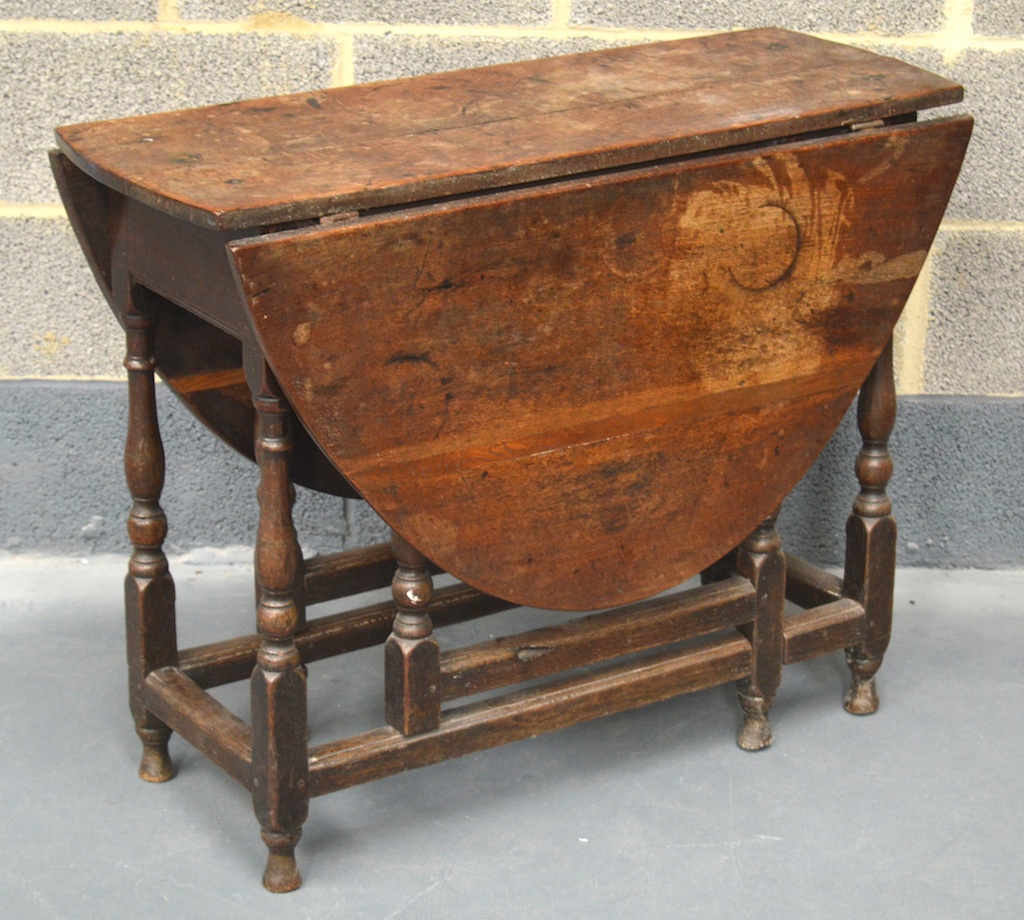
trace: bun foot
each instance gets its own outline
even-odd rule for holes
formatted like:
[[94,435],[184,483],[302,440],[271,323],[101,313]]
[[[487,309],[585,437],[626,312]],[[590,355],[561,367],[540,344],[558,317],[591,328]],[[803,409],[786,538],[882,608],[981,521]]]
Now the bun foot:
[[161,783],[169,780],[174,776],[175,771],[168,752],[168,736],[159,739],[143,740],[143,751],[138,773],[142,780],[153,783]]
[[881,660],[859,657],[854,654],[847,653],[847,662],[852,674],[852,684],[845,697],[844,706],[847,712],[856,715],[868,715],[876,712],[879,707],[879,700],[875,684],[874,676],[881,665]]
[[737,736],[737,743],[740,748],[747,751],[756,751],[764,749],[770,746],[772,742],[772,737],[767,714],[767,705],[761,697],[749,696],[740,691],[739,700],[744,713],[744,723]]
[[853,682],[845,697],[844,706],[847,712],[856,715],[867,715],[875,713],[879,707],[879,702],[874,677],[862,680],[855,677]]
[[737,737],[737,743],[740,748],[747,751],[757,751],[770,747],[772,740],[771,732],[767,720],[751,719],[747,718]]
[[267,862],[262,881],[267,890],[276,893],[284,893],[298,889],[302,883],[302,878],[298,868],[294,852],[300,833],[284,834],[265,832],[261,835],[269,850]]

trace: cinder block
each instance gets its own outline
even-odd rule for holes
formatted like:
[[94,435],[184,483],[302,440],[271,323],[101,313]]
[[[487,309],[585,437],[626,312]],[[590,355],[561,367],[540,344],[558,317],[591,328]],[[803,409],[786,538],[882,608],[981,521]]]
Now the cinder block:
[[967,51],[943,73],[965,85],[964,109],[974,115],[976,124],[961,176],[950,206],[949,215],[953,217],[980,220],[1024,220],[1024,156],[1021,152],[1021,140],[1024,136],[1024,108],[1021,104],[1021,88],[1024,83],[1024,50],[994,52],[976,49]]
[[347,510],[351,526],[350,536],[352,545],[371,545],[377,543],[390,541],[390,530],[388,526],[365,501],[349,501]]
[[481,0],[471,3],[457,0],[308,0],[178,0],[179,15],[184,19],[213,20],[243,19],[266,13],[283,13],[314,23],[355,22],[382,22],[392,24],[414,23],[456,25],[544,25],[551,21],[551,0]]
[[96,284],[66,220],[18,219],[0,221],[0,265],[4,266],[5,283],[0,288],[0,376],[120,376],[123,372],[124,337]]
[[105,21],[154,21],[158,6],[158,0],[75,0],[5,0],[0,9],[0,19],[51,19]]
[[608,47],[614,44],[587,38],[556,40],[527,38],[511,39],[488,38],[468,39],[392,35],[388,36],[359,36],[355,42],[355,80],[361,83],[429,73],[484,66],[555,55],[576,53]]
[[1024,233],[988,231],[941,231],[937,238],[925,356],[925,390],[930,393],[1001,394],[1024,392],[1024,283]]
[[931,0],[910,4],[899,0],[834,0],[826,5],[794,0],[738,0],[726,3],[715,0],[692,0],[686,3],[666,3],[661,0],[574,0],[571,10],[571,23],[577,25],[644,29],[721,30],[767,26],[781,26],[800,31],[872,32],[895,35],[939,30],[944,23],[943,0]]
[[336,42],[324,38],[247,34],[69,34],[34,32],[5,34],[0,42],[0,139],[0,200],[23,202],[55,201],[57,197],[46,160],[46,150],[53,146],[53,128],[60,124],[103,119],[329,86],[337,53]]
[[1021,37],[1024,33],[1024,0],[974,0],[973,9],[973,23],[975,34],[988,37]]

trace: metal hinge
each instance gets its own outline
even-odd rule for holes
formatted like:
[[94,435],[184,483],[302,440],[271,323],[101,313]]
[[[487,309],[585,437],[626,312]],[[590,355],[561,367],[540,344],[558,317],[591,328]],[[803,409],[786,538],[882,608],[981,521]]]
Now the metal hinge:
[[884,119],[877,119],[850,125],[850,131],[856,131],[877,128],[885,126],[885,122]]
[[345,222],[353,220],[360,216],[358,210],[351,210],[325,215],[319,218],[319,224],[326,225]]

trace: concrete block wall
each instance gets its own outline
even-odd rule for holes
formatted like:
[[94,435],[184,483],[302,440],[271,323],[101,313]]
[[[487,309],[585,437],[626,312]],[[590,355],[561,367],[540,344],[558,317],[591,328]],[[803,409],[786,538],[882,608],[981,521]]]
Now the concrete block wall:
[[[51,0],[4,0],[0,5],[0,314],[0,550],[82,552],[124,548],[124,499],[118,454],[123,413],[121,336],[94,286],[58,203],[45,156],[57,124],[126,115],[735,28],[778,24],[905,58],[963,82],[977,125],[965,169],[934,250],[897,332],[897,362],[903,414],[896,440],[898,467],[893,489],[901,511],[903,561],[963,565],[1018,565],[1024,562],[1024,260],[1024,4],[1019,0],[837,0],[817,5],[795,0],[480,0]],[[254,471],[207,435],[168,398],[160,403],[179,444],[169,445],[168,507],[173,549],[251,542]],[[784,521],[797,547],[838,562],[841,521],[851,496],[850,456],[837,449],[827,453],[792,500]],[[298,506],[308,549],[323,549],[375,539],[382,533],[379,521],[357,502],[345,506],[303,493]],[[838,444],[854,451],[857,437],[847,422]],[[224,495],[232,507],[217,508],[203,497]]]

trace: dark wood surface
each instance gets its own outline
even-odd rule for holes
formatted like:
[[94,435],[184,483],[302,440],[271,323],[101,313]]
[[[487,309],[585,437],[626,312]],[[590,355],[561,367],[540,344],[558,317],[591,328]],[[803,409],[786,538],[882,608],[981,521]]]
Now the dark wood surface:
[[433,635],[433,623],[429,612],[432,605],[434,590],[427,559],[395,532],[390,542],[398,565],[392,581],[392,596],[395,606],[392,630],[384,645],[384,714],[386,723],[407,735],[436,729],[440,723],[441,701],[440,647]]
[[258,496],[260,515],[254,556],[257,594],[256,623],[262,639],[250,680],[250,706],[252,725],[252,800],[269,855],[262,883],[271,891],[287,892],[302,884],[294,854],[308,810],[307,705],[307,672],[295,643],[295,634],[306,626],[302,582],[302,555],[292,516],[295,491],[289,477],[289,460],[292,449],[293,416],[265,362],[255,357],[246,364],[257,419],[253,442],[260,473]]
[[971,128],[967,118],[893,126],[405,210],[230,244],[257,335],[292,405],[331,460],[390,525],[442,567],[488,593],[533,606],[578,609],[610,606],[654,594],[695,574],[744,538],[788,493],[823,447],[889,336],[916,279],[952,188]]
[[[99,282],[120,317],[124,307],[111,291],[111,228],[116,226],[134,279],[162,299],[155,346],[158,371],[190,410],[235,449],[252,459],[251,432],[255,419],[242,376],[239,340],[249,331],[224,255],[224,243],[237,237],[349,211],[562,176],[671,156],[688,155],[894,117],[913,117],[914,111],[960,99],[960,86],[889,58],[782,30],[765,29],[603,51],[404,80],[61,128],[53,168],[78,235]],[[352,497],[360,494],[299,427],[295,432],[290,474],[295,482],[320,491]],[[112,202],[110,189],[128,197]]]
[[239,228],[291,221],[352,209],[395,204],[750,143],[911,112],[960,100],[962,89],[953,82],[869,52],[778,29],[765,29],[629,47],[183,111],[59,128],[58,145],[81,168],[110,187],[162,210],[209,227]]
[[860,390],[857,414],[862,443],[855,469],[861,488],[847,522],[843,593],[861,603],[865,611],[865,634],[861,643],[847,649],[847,661],[853,675],[853,682],[846,700],[846,709],[857,716],[873,713],[879,704],[874,678],[890,640],[896,561],[897,528],[887,487],[893,472],[893,459],[887,446],[896,421],[896,392],[893,371],[893,348],[890,340]]
[[[304,664],[356,650],[383,644],[390,634],[395,613],[393,601],[375,603],[350,611],[326,615],[308,621],[305,629],[295,637],[295,643]],[[181,650],[179,657],[179,668],[200,687],[208,688],[247,678],[252,672],[262,640],[258,633]],[[482,593],[465,585],[458,584],[440,589],[434,596],[431,605],[431,621],[436,626],[448,625],[488,615],[509,608],[510,604]],[[347,592],[341,591],[335,597],[345,596]]]
[[147,707],[170,727],[247,789],[252,788],[252,731],[249,725],[225,707],[177,668],[168,666],[151,671],[143,685],[144,699]]
[[682,636],[694,638],[748,622],[752,617],[754,588],[747,579],[732,577],[696,593],[677,593],[527,632],[489,640],[443,653],[441,659],[441,696],[448,701],[619,657],[627,651],[632,654],[674,643]]
[[390,728],[377,729],[337,742],[316,746],[310,750],[311,795],[316,796],[411,769],[566,727],[579,722],[621,712],[689,692],[740,679],[749,672],[751,652],[749,641],[733,634],[725,639],[705,640],[683,650],[673,649],[597,669],[592,673],[568,676],[545,684],[465,706],[443,718],[437,730],[409,736]]
[[785,618],[783,625],[784,646],[783,663],[790,664],[857,645],[863,640],[865,627],[864,608],[854,599],[842,598],[836,601],[793,614]]
[[[889,639],[896,531],[886,487],[893,468],[887,445],[895,416],[891,331],[921,267],[957,175],[972,124],[964,117],[915,124],[916,110],[959,100],[961,89],[940,77],[857,50],[771,28],[62,129],[52,163],[59,188],[98,284],[126,331],[129,409],[125,472],[132,498],[126,608],[131,709],[143,747],[142,778],[169,780],[168,738],[174,729],[250,790],[268,854],[264,885],[279,892],[301,884],[294,853],[312,796],[716,684],[736,680],[745,717],[738,744],[753,751],[771,742],[767,716],[785,664],[844,648],[854,677],[846,709],[864,715],[878,708],[875,678]],[[153,390],[156,372],[211,429],[260,464],[256,634],[179,652],[173,583],[164,551],[163,450]],[[817,455],[859,387],[861,449],[842,580],[784,553],[774,522],[778,504]],[[306,663],[374,643],[384,643],[383,728],[308,749]],[[296,481],[339,495],[364,494],[394,527],[392,545],[304,562],[292,517]],[[520,602],[585,610],[649,596],[700,571],[702,587],[443,653],[432,630]],[[307,620],[306,605],[385,584],[394,565],[391,602]],[[204,688],[250,677],[251,726],[231,713]],[[438,565],[489,593],[462,584],[432,591]],[[454,707],[441,704],[484,691],[498,695]]]

